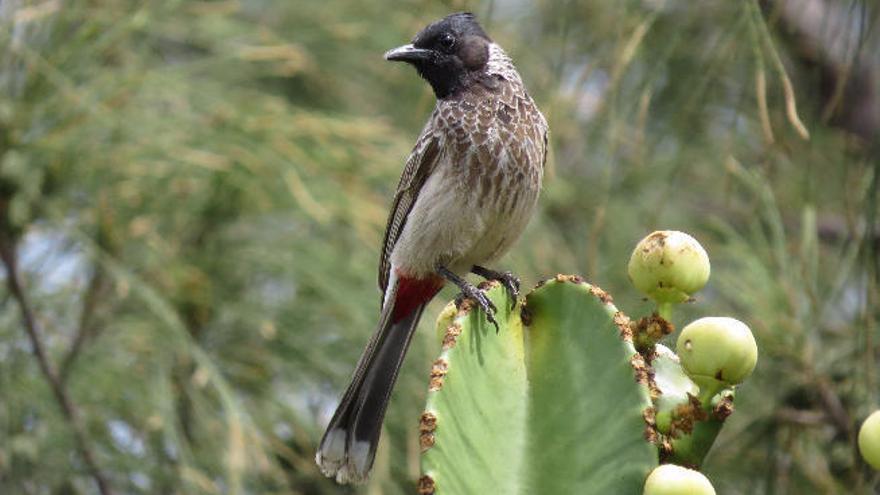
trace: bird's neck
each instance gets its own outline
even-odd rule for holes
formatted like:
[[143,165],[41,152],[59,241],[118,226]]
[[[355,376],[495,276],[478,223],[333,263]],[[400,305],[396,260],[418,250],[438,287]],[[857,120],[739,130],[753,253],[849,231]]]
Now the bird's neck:
[[507,79],[514,77],[519,80],[516,70],[511,59],[501,47],[495,43],[491,43],[489,47],[489,58],[485,68],[485,72],[490,75],[499,75]]

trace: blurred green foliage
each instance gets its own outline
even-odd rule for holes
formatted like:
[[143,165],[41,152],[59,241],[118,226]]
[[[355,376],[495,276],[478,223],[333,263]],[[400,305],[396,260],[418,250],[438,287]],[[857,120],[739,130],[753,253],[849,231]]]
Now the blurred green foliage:
[[[877,115],[878,6],[866,0],[840,3],[808,0],[840,14],[847,29],[811,29],[784,12],[797,1],[712,0],[695,5],[681,0],[571,1],[242,1],[6,0],[0,3],[0,201],[3,228],[16,242],[24,283],[53,366],[75,404],[98,466],[118,493],[412,493],[418,474],[418,424],[430,360],[440,346],[429,332],[421,332],[401,373],[370,485],[346,489],[322,478],[312,460],[316,442],[373,326],[379,305],[375,270],[388,202],[409,149],[433,104],[433,96],[411,69],[384,63],[382,52],[407,40],[424,24],[454,10],[471,9],[513,58],[552,128],[552,149],[540,211],[513,252],[501,262],[530,284],[558,272],[579,274],[616,295],[617,305],[635,317],[651,309],[626,282],[625,266],[631,246],[653,228],[685,230],[701,240],[712,257],[713,275],[697,306],[676,316],[680,327],[696,314],[736,315],[754,329],[762,353],[753,379],[737,393],[738,408],[704,466],[721,494],[874,493],[880,481],[857,456],[856,425],[879,405],[880,302]],[[96,493],[96,488],[22,329],[18,300],[3,292],[0,316],[0,493]],[[818,50],[811,39],[849,41],[842,52]],[[447,288],[426,313],[426,328],[453,291]],[[786,99],[781,67],[790,79],[797,105]],[[796,128],[795,110],[810,134],[806,140]]]

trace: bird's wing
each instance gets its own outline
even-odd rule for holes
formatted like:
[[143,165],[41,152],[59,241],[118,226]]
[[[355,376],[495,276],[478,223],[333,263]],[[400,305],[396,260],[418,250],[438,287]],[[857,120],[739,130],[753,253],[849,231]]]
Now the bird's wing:
[[404,227],[408,216],[426,180],[434,170],[439,160],[442,147],[440,141],[440,136],[431,118],[416,143],[408,159],[397,188],[387,222],[381,254],[379,272],[379,286],[383,296],[387,288],[390,271],[390,257],[394,247]]

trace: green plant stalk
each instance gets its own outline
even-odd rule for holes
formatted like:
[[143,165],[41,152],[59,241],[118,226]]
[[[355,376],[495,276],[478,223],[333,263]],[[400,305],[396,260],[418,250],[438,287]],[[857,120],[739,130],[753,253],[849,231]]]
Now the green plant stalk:
[[699,468],[715,441],[719,432],[724,424],[724,420],[719,420],[710,415],[710,419],[706,421],[701,421],[696,423],[691,434],[672,439],[672,452],[670,457],[666,460],[670,462],[695,469]]
[[708,412],[712,411],[712,405],[713,401],[720,392],[727,388],[730,388],[730,385],[719,380],[709,377],[702,377],[697,376],[691,378],[700,388],[698,398],[702,408]]
[[674,304],[670,302],[662,302],[657,304],[657,314],[662,318],[670,322],[672,321],[673,307]]
[[696,469],[700,467],[706,456],[713,445],[727,417],[732,411],[731,402],[725,407],[721,407],[722,401],[726,400],[732,401],[734,393],[733,388],[726,386],[721,382],[714,379],[717,392],[711,395],[710,387],[702,388],[698,398],[700,402],[700,408],[707,414],[704,420],[695,421],[691,434],[683,434],[671,440],[672,450],[671,454],[667,460],[671,462]]

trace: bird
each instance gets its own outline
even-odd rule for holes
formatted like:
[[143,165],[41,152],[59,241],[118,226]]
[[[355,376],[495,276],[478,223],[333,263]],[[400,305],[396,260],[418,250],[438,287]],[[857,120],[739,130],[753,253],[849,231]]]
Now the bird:
[[502,283],[516,301],[520,281],[511,273],[485,267],[508,251],[524,230],[537,205],[548,148],[548,123],[527,91],[509,55],[487,35],[471,12],[453,13],[424,27],[409,43],[384,53],[385,60],[410,64],[431,87],[437,101],[407,160],[391,205],[380,256],[378,281],[382,296],[379,323],[360,358],[350,382],[320,442],[315,459],[322,473],[342,484],[366,482],[374,460],[385,412],[401,365],[424,308],[448,281],[459,288],[461,296],[473,300],[497,330],[496,307],[482,291],[464,278],[470,273]]

